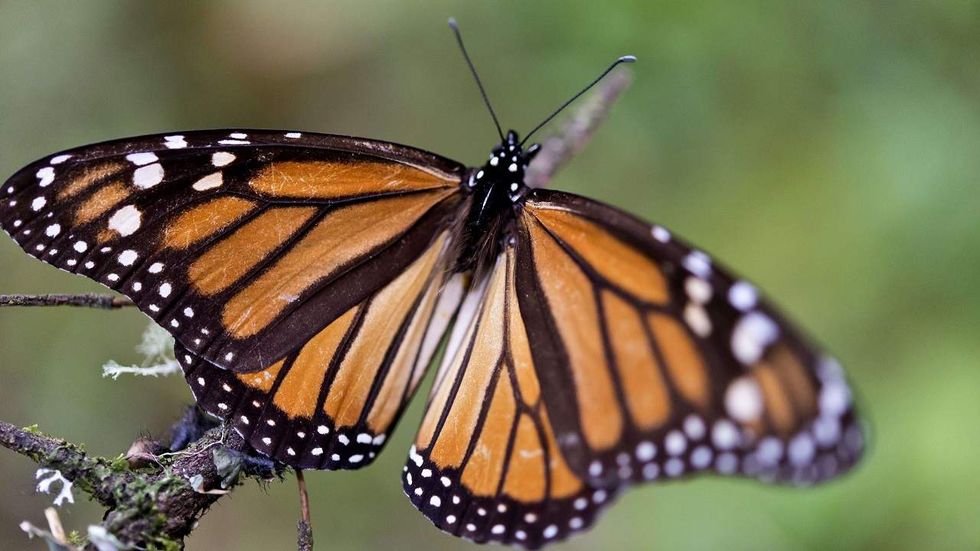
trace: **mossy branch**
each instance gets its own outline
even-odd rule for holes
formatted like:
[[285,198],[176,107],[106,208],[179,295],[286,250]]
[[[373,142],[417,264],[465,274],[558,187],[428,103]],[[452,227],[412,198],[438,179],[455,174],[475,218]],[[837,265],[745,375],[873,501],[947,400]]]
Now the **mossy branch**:
[[116,309],[134,305],[130,299],[113,295],[95,294],[55,294],[33,295],[14,294],[12,295],[0,295],[0,307],[21,306],[71,306],[107,309]]
[[58,471],[77,488],[108,509],[101,526],[126,548],[133,547],[152,549],[181,549],[184,539],[194,528],[196,522],[212,504],[242,481],[243,476],[269,480],[280,474],[270,463],[258,467],[246,456],[247,446],[238,434],[223,427],[210,428],[199,438],[180,451],[167,453],[160,444],[141,439],[127,455],[114,458],[90,456],[72,443],[39,433],[35,428],[21,428],[0,420],[0,445],[26,456],[42,467]]

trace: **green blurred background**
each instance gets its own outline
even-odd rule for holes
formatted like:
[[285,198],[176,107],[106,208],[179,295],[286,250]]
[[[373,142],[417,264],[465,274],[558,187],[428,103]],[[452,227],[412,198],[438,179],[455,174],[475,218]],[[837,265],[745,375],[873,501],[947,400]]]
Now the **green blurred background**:
[[[553,185],[622,206],[687,236],[759,284],[847,365],[875,434],[863,466],[844,480],[811,490],[768,487],[749,482],[706,478],[630,491],[589,533],[566,544],[566,549],[863,549],[980,548],[980,291],[980,5],[975,2],[550,2],[389,2],[58,2],[0,2],[0,173],[7,176],[26,163],[60,149],[126,135],[210,127],[269,127],[358,135],[411,144],[469,163],[480,163],[496,136],[445,22],[457,15],[504,125],[525,131],[619,54],[636,54],[635,82],[589,147],[560,174]],[[81,442],[93,453],[116,455],[141,433],[162,434],[191,398],[181,379],[101,379],[104,361],[139,362],[134,348],[147,320],[135,311],[105,312],[76,309],[9,309],[0,311],[0,418]],[[364,471],[309,474],[316,538],[321,549],[473,548],[434,529],[403,497],[398,476],[421,409],[416,402],[381,460]],[[206,515],[187,544],[190,549],[294,549],[297,497],[293,482],[241,488]],[[33,463],[0,449],[0,549],[32,548],[16,525],[25,518],[44,526],[42,511],[51,497],[33,495]],[[0,293],[99,291],[99,286],[30,259],[4,237],[0,241]],[[83,500],[61,511],[69,530],[98,521],[101,510]]]

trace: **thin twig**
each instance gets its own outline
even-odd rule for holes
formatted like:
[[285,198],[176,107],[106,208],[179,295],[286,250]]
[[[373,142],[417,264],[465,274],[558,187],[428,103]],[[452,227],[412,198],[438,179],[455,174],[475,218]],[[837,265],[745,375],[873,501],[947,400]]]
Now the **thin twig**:
[[67,537],[59,516],[57,510],[53,507],[48,507],[43,511],[48,522],[49,528],[53,538],[59,543],[64,545],[68,545]]
[[296,476],[300,500],[301,512],[301,519],[298,523],[298,547],[299,551],[313,551],[313,537],[308,493],[304,475],[302,469],[295,469]]
[[130,299],[113,295],[95,294],[51,294],[35,295],[14,294],[10,295],[0,295],[0,307],[9,306],[67,306],[86,307],[104,309],[116,309],[134,305]]
[[307,488],[304,475],[302,469],[295,469],[295,472],[297,481],[300,500],[301,512],[301,517],[304,522],[310,523],[310,513],[309,500]]
[[607,117],[612,106],[621,94],[632,81],[630,69],[621,67],[611,73],[597,85],[596,89],[571,116],[563,123],[558,131],[541,142],[542,150],[529,166],[524,183],[533,188],[546,187],[557,171],[573,157],[582,151],[591,139],[597,129]]

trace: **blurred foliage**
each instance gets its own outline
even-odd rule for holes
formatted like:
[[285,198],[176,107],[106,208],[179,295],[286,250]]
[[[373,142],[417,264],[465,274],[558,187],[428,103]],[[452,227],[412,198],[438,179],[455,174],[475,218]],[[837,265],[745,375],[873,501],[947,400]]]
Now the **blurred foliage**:
[[[525,131],[617,55],[636,54],[635,82],[589,148],[557,178],[554,185],[627,207],[688,237],[754,280],[844,360],[875,433],[863,467],[840,482],[809,490],[768,487],[749,482],[706,478],[630,491],[589,534],[572,540],[567,549],[900,549],[980,547],[980,486],[976,422],[980,417],[980,185],[980,4],[965,0],[876,2],[467,2],[340,2],[290,1],[136,2],[43,0],[0,3],[0,173],[5,175],[54,150],[126,135],[204,127],[273,127],[358,135],[407,143],[478,164],[495,140],[491,124],[444,21],[457,16],[503,122]],[[64,308],[0,311],[0,417],[84,443],[95,453],[118,454],[142,431],[162,433],[192,397],[180,379],[101,379],[100,365],[109,358],[132,363],[144,318],[136,312],[99,312]],[[399,472],[421,408],[417,402],[381,460],[363,472],[309,474],[316,539],[323,549],[410,548],[472,548],[433,529],[400,493]],[[298,506],[293,483],[241,489],[204,518],[188,549],[284,549],[293,545]],[[48,496],[33,496],[32,464],[0,450],[0,548],[28,546],[16,525],[25,518],[39,524]],[[99,286],[31,260],[5,238],[0,240],[0,292],[95,291]],[[97,521],[98,509],[82,503],[61,512],[69,529]]]

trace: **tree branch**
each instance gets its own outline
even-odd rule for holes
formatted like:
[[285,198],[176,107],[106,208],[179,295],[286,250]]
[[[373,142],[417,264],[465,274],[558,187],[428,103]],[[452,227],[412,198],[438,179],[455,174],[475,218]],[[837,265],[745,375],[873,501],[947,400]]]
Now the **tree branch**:
[[300,499],[301,517],[297,527],[298,531],[298,547],[299,551],[313,551],[313,537],[308,494],[304,475],[302,469],[294,469],[297,482]]
[[101,294],[53,294],[35,295],[14,294],[10,295],[0,295],[0,307],[19,306],[67,306],[86,307],[104,309],[116,309],[134,305],[130,299],[113,295]]
[[282,470],[270,462],[255,461],[247,455],[247,445],[237,433],[224,427],[211,428],[183,450],[158,454],[140,453],[136,462],[132,457],[91,457],[69,442],[42,434],[32,428],[20,428],[0,420],[0,445],[26,456],[42,467],[58,471],[66,479],[108,509],[100,526],[124,545],[133,547],[182,548],[184,538],[192,531],[201,515],[217,500],[241,482],[242,475],[268,480],[281,474]]
[[524,183],[533,188],[546,187],[557,171],[583,150],[591,139],[597,129],[605,120],[612,106],[632,81],[632,73],[628,68],[621,66],[612,72],[596,86],[595,90],[573,113],[561,126],[559,130],[541,142],[542,149],[529,166]]

